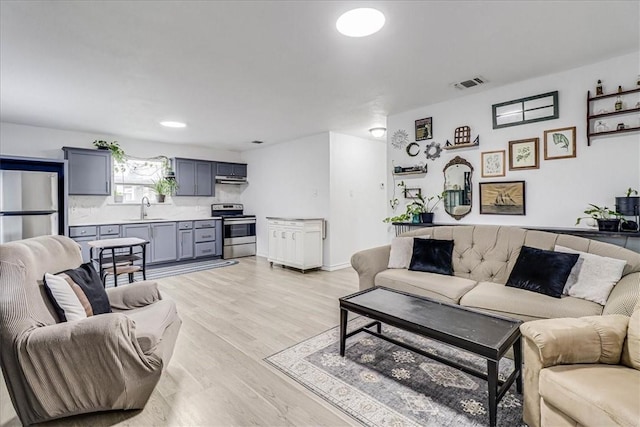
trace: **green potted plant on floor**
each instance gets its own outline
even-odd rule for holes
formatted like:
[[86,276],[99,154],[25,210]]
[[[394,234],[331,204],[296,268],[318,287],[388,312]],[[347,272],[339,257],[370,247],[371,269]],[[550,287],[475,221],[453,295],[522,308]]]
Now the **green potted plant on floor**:
[[577,218],[575,225],[580,224],[581,220],[588,218],[595,220],[597,223],[600,231],[611,231],[615,232],[619,231],[622,215],[616,211],[612,210],[605,206],[601,207],[593,204],[589,204],[590,208],[586,209],[583,213],[589,216]]
[[156,195],[158,203],[164,203],[167,195],[173,195],[178,187],[177,181],[174,179],[161,178],[161,179],[153,181],[152,189],[156,192]]

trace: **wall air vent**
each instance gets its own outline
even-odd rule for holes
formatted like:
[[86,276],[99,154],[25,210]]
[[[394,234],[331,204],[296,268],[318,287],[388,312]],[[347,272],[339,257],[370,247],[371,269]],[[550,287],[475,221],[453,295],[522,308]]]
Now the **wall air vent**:
[[461,90],[468,89],[488,82],[486,79],[480,76],[477,76],[473,78],[472,79],[463,81],[458,83],[454,83],[453,86]]

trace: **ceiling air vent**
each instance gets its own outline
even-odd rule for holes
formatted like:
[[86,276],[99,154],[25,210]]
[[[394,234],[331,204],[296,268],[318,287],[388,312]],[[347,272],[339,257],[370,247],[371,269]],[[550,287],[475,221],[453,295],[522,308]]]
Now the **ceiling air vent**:
[[480,76],[477,76],[473,78],[472,79],[463,81],[458,83],[454,83],[453,86],[461,90],[468,89],[482,84],[487,83],[487,80]]
[[259,140],[258,140],[255,140],[251,141],[251,143],[256,144],[261,144],[264,142]]

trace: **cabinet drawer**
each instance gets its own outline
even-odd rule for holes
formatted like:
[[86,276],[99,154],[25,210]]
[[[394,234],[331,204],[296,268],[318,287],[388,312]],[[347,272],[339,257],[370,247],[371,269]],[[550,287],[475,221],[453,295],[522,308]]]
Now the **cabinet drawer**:
[[96,236],[97,234],[97,227],[95,226],[83,226],[79,227],[70,227],[69,233],[70,237]]
[[196,229],[195,232],[195,242],[204,242],[215,241],[215,229],[213,228],[206,228],[202,229]]
[[203,242],[199,243],[195,243],[195,257],[211,256],[215,255],[215,242]]
[[181,230],[185,230],[192,229],[193,227],[193,222],[189,221],[180,221],[182,222],[178,222],[178,229]]
[[119,235],[120,231],[120,229],[119,225],[102,225],[104,226],[100,226],[99,230],[100,232],[100,236],[113,235]]
[[194,221],[194,228],[198,229],[201,228],[214,228],[215,226],[215,220],[202,220],[198,221]]

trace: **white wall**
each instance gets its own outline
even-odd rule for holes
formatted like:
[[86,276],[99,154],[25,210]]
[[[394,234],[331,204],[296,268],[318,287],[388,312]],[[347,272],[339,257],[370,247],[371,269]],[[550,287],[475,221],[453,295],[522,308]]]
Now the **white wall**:
[[[179,157],[237,162],[241,161],[240,154],[236,152],[183,144],[171,144],[127,138],[114,135],[97,134],[31,126],[2,122],[0,126],[0,153],[4,155],[58,159],[64,159],[63,146],[86,148],[94,148],[92,142],[97,139],[112,141],[117,140],[127,155],[144,158],[162,155],[169,157]],[[217,185],[215,197],[169,197],[166,204],[154,204],[148,211],[149,217],[160,217],[172,219],[210,217],[210,204],[216,202],[241,202],[243,186]],[[136,205],[114,204],[111,196],[69,196],[69,225],[75,225],[137,217],[140,208]]]
[[360,250],[386,244],[388,242],[386,228],[382,220],[386,215],[386,190],[385,186],[386,176],[386,145],[384,141],[366,139],[330,132],[330,226],[328,230],[331,244],[329,269],[334,269],[349,266],[351,254]]
[[[640,62],[639,53],[634,53],[576,69],[504,86],[448,101],[389,116],[387,122],[389,141],[395,130],[404,129],[409,133],[411,142],[415,138],[414,121],[426,117],[433,117],[434,140],[444,146],[447,139],[452,141],[455,127],[469,125],[473,136],[480,135],[480,147],[445,151],[436,161],[427,160],[424,151],[426,144],[433,140],[419,142],[421,151],[418,157],[410,158],[404,150],[393,149],[388,143],[387,180],[388,184],[387,199],[391,199],[394,182],[392,172],[392,164],[406,166],[421,162],[429,164],[426,177],[404,180],[409,186],[421,186],[425,194],[432,195],[442,192],[444,182],[442,170],[445,164],[457,155],[474,165],[473,179],[473,211],[459,222],[464,223],[572,227],[588,203],[613,207],[615,196],[623,195],[627,187],[640,188],[640,133],[629,133],[608,137],[593,138],[589,147],[586,140],[586,102],[587,90],[594,91],[596,80],[602,79],[606,93],[614,92],[620,84],[626,89],[635,88]],[[559,90],[559,119],[492,130],[492,104],[553,91]],[[479,215],[478,181],[509,181],[526,180],[526,216]],[[543,160],[544,130],[577,126],[577,158]],[[508,171],[508,141],[535,138],[540,138],[540,169]],[[480,152],[506,149],[507,172],[504,178],[481,178]],[[608,121],[611,128],[623,120],[627,125],[640,126],[640,117],[636,114],[614,117]],[[439,223],[456,223],[439,205],[434,220]],[[629,108],[640,100],[640,93],[625,98]],[[404,212],[404,199],[400,196],[401,206],[393,213],[387,203],[388,216]],[[608,108],[611,112],[616,98],[609,98],[606,104],[595,108]]]
[[[329,203],[329,133],[322,133],[283,143],[243,152],[242,158],[248,165],[248,185],[242,196],[246,212],[257,216],[257,253],[261,256],[268,256],[268,237],[266,217],[311,218],[321,218],[328,219],[330,214]],[[324,264],[329,265],[329,238],[324,241]]]

